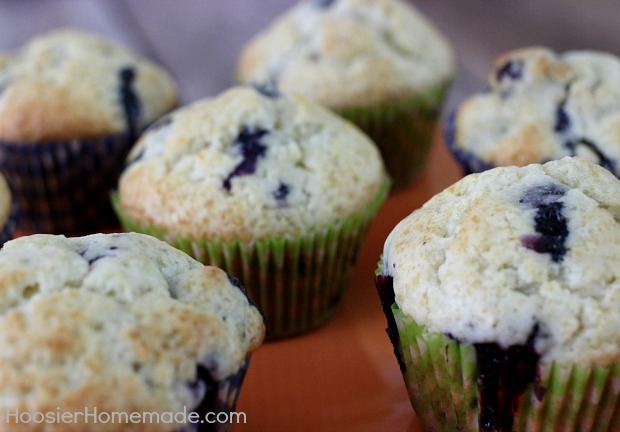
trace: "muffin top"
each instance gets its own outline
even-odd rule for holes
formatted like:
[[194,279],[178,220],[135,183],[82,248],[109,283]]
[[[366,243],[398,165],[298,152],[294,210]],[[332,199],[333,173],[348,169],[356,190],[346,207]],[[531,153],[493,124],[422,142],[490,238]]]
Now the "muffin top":
[[12,196],[8,185],[4,176],[0,174],[0,231],[5,225],[10,217],[12,206]]
[[279,17],[266,29],[251,40],[241,52],[238,67],[238,78],[244,82],[276,83],[283,92],[295,92],[332,108],[355,107],[400,100],[426,92],[449,81],[454,74],[455,64],[452,51],[448,43],[432,24],[408,3],[398,0],[313,0],[299,3]]
[[[7,242],[0,252],[0,390],[4,415],[6,409],[32,412],[61,411],[83,412],[85,407],[96,407],[99,412],[181,412],[185,406],[190,412],[201,401],[206,388],[201,371],[207,370],[211,379],[220,380],[234,373],[244,364],[247,354],[259,346],[265,333],[262,317],[233,279],[220,269],[205,266],[156,238],[133,234],[98,234],[85,237],[67,238],[62,236],[36,235]],[[88,430],[111,430],[105,423]],[[68,424],[61,427],[63,431],[74,431]],[[151,431],[166,426],[153,424]]]
[[176,111],[151,127],[140,139],[128,157],[128,166],[122,174],[119,183],[120,204],[124,212],[134,221],[163,230],[173,238],[185,237],[245,241],[268,238],[305,235],[315,227],[323,228],[366,208],[376,197],[385,178],[382,160],[375,145],[352,124],[320,106],[306,101],[298,96],[286,97],[263,87],[240,86],[228,90],[213,99],[199,101]]
[[34,38],[22,48],[13,53],[0,54],[0,140],[28,143],[59,140],[81,139],[125,133],[133,135],[176,105],[176,89],[171,77],[162,69],[138,55],[115,43],[98,36],[74,29],[60,29]]
[[458,109],[454,123],[453,145],[495,166],[514,165],[519,166],[559,159],[565,156],[579,156],[601,165],[618,175],[618,160],[620,156],[620,59],[608,53],[589,51],[570,51],[559,55],[544,47],[531,47],[510,52],[498,58],[489,77],[489,87],[487,91],[471,96]]
[[434,197],[398,224],[386,241],[383,256],[384,274],[392,276],[397,305],[408,315],[432,332],[440,332],[467,343],[497,343],[504,349],[532,341],[542,363],[548,365],[553,361],[581,364],[609,364],[620,359],[620,181],[606,170],[581,158],[568,157],[557,161],[524,167],[503,167],[468,176]]

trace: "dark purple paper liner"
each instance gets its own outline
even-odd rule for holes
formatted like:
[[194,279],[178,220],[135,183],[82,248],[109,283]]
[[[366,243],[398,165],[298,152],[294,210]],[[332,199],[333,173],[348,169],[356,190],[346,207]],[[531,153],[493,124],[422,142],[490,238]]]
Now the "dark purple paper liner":
[[7,179],[20,213],[19,222],[17,228],[28,233],[83,234],[109,229],[118,225],[109,201],[109,192],[115,187],[126,157],[133,143],[126,135],[118,135],[92,139],[74,140],[65,142],[19,143],[0,141],[0,169]]
[[0,248],[8,241],[13,239],[15,234],[18,215],[19,214],[17,205],[14,202],[12,205],[10,214],[8,219],[4,225],[0,230]]
[[[242,367],[234,374],[221,381],[208,383],[208,390],[203,399],[195,411],[198,415],[200,419],[205,419],[207,414],[210,413],[210,418],[214,418],[219,413],[231,413],[235,412],[237,401],[250,361],[249,356]],[[232,424],[228,423],[210,423],[206,421],[190,424],[183,428],[178,429],[174,432],[227,432]]]

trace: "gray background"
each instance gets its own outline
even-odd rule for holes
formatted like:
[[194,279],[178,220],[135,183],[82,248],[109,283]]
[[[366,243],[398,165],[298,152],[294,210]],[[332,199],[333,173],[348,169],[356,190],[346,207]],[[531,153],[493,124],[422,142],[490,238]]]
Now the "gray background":
[[[14,49],[36,34],[55,27],[72,25],[102,33],[118,40],[165,66],[179,83],[182,103],[213,95],[232,85],[236,58],[243,44],[272,20],[274,16],[295,3],[289,0],[0,0],[0,50]],[[529,0],[515,1],[493,0],[409,0],[442,30],[454,47],[459,61],[459,73],[449,101],[451,108],[469,94],[484,87],[487,74],[494,58],[506,50],[532,45],[544,45],[560,51],[571,49],[598,49],[620,55],[620,0]]]

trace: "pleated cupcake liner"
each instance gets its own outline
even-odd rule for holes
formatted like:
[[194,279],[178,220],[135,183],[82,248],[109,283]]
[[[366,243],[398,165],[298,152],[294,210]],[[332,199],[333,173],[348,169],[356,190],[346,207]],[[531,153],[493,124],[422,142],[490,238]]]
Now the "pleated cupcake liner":
[[65,142],[19,143],[0,141],[0,169],[8,182],[20,212],[18,229],[28,233],[77,234],[91,233],[99,230],[113,227],[117,222],[109,202],[109,192],[115,187],[126,157],[134,142],[123,135],[92,139],[74,140]]
[[373,220],[389,192],[390,182],[386,178],[374,199],[365,209],[331,225],[313,230],[310,234],[293,238],[280,238],[272,237],[246,243],[238,241],[225,242],[217,240],[186,238],[177,239],[170,236],[163,230],[142,225],[131,219],[123,212],[116,194],[112,198],[113,204],[122,225],[126,230],[148,234],[164,240],[203,263],[219,267],[238,279],[247,290],[248,294],[265,316],[269,339],[288,337],[309,331],[326,323],[330,320],[346,289],[350,278],[350,272],[356,260],[359,249]]
[[[474,344],[457,341],[443,334],[428,332],[424,327],[402,312],[395,302],[388,308],[384,307],[391,338],[411,403],[425,431],[485,431],[507,432],[512,431],[582,431],[611,432],[620,430],[620,364],[587,367],[552,363],[543,375],[539,375],[511,400],[510,419],[501,418],[501,414],[495,413],[499,418],[498,423],[483,421],[481,399],[479,362]],[[381,273],[382,266],[380,262],[376,275],[376,283],[382,303],[387,303],[394,295]],[[498,387],[498,398],[507,391],[505,381]],[[504,424],[512,425],[507,429]]]
[[2,228],[0,228],[0,248],[8,241],[13,239],[15,235],[17,222],[18,222],[19,212],[18,206],[13,202],[11,208],[9,216],[7,220]]
[[221,422],[216,419],[231,419],[234,415],[241,388],[250,363],[250,355],[245,362],[237,372],[222,380],[214,382],[207,383],[207,389],[202,401],[194,411],[198,417],[195,423],[189,423],[184,427],[176,430],[175,432],[227,432],[230,428],[232,422]]
[[354,123],[362,130],[377,144],[382,156],[388,172],[393,179],[393,189],[405,187],[423,168],[427,162],[436,129],[446,97],[451,86],[451,82],[446,82],[434,88],[428,92],[402,101],[396,101],[375,106],[334,109],[338,114]]
[[[404,377],[412,404],[425,430],[432,431],[455,431],[459,430],[476,431],[503,431],[501,426],[480,424],[478,368],[475,349],[472,344],[458,342],[438,333],[426,333],[425,328],[406,316],[395,304],[392,309],[398,328],[400,340],[400,349],[406,369]],[[586,367],[553,363],[543,377],[538,377],[538,382],[529,384],[518,398],[518,404],[513,408],[512,431],[620,431],[620,364],[605,366]]]

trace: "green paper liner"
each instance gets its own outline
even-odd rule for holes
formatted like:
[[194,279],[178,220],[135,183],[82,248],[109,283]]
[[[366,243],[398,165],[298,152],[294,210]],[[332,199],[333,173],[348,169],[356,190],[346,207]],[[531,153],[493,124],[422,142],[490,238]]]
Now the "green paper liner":
[[249,297],[255,302],[266,318],[269,339],[286,337],[304,333],[329,321],[349,282],[351,269],[356,260],[358,251],[371,223],[388,194],[391,182],[386,178],[376,196],[365,209],[329,226],[316,229],[309,235],[295,238],[268,238],[247,243],[238,241],[226,242],[217,240],[186,238],[172,238],[163,230],[142,225],[128,217],[121,208],[117,193],[112,196],[113,206],[125,230],[148,234],[164,240],[203,263],[219,267],[238,279],[247,290]]
[[414,176],[422,170],[426,163],[444,102],[452,83],[451,81],[438,85],[428,92],[402,101],[394,101],[376,106],[358,107],[334,108],[334,111],[355,124],[361,129],[377,144],[385,163],[387,170],[393,181],[393,188],[400,188],[406,186]]
[[[489,430],[480,428],[478,422],[478,392],[476,352],[472,344],[458,342],[439,333],[428,333],[424,327],[408,317],[394,304],[391,309],[397,325],[400,342],[399,350],[405,367],[403,377],[414,409],[425,431],[470,431]],[[521,395],[514,416],[513,431],[620,431],[620,363],[607,366],[583,367],[576,365],[566,367],[553,363],[545,376],[541,376],[537,383],[529,384]]]

